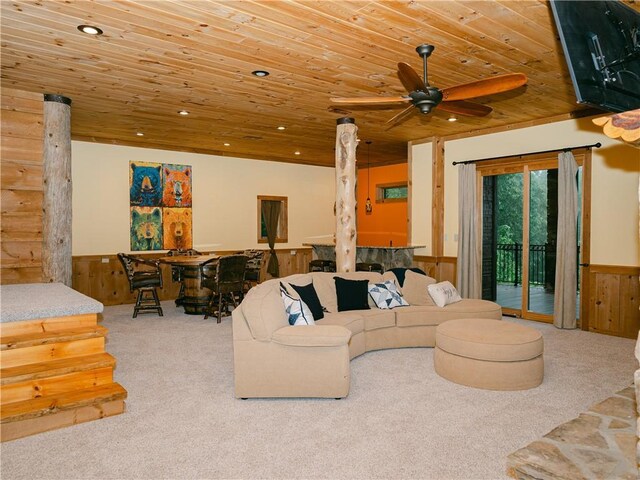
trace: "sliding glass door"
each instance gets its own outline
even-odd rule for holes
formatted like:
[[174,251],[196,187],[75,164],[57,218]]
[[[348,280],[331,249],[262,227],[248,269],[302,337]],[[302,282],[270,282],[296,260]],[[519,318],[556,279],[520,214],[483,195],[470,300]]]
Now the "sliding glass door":
[[[482,260],[483,298],[495,301],[501,305],[505,313],[529,319],[552,323],[553,319],[554,303],[558,212],[558,178],[557,159],[549,158],[525,160],[518,158],[513,161],[492,166],[490,162],[478,167],[478,174],[481,178],[482,194]],[[579,244],[575,267],[579,269],[581,236],[585,232],[581,227],[582,212],[579,216],[578,231]],[[581,194],[582,167],[577,180]],[[579,290],[575,298],[579,303]]]

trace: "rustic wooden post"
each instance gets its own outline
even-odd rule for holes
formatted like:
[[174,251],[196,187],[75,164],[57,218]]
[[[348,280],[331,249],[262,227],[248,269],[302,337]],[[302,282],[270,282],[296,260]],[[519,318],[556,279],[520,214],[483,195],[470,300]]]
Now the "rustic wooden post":
[[357,127],[353,118],[344,117],[337,120],[336,153],[336,264],[337,272],[348,272],[355,271],[357,230],[356,225],[356,197],[355,193],[356,179],[356,167]]
[[71,244],[72,222],[72,189],[71,166],[70,99],[60,95],[44,94],[43,187],[44,191],[43,202],[43,241],[42,264],[44,282],[60,282],[70,287],[72,286],[72,265]]

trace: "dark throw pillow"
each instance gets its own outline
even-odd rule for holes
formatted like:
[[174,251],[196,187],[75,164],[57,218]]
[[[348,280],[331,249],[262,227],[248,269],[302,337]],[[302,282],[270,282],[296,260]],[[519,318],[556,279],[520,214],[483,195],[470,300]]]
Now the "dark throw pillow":
[[360,310],[369,309],[368,301],[368,280],[348,280],[336,276],[334,277],[336,288],[338,311]]
[[393,268],[386,270],[393,272],[397,279],[400,287],[403,287],[405,278],[405,274],[408,269],[420,274],[425,275],[427,273],[419,268],[415,267],[408,268],[402,267]]
[[290,285],[298,294],[302,301],[308,306],[312,313],[314,320],[319,320],[324,318],[323,307],[320,301],[316,291],[312,283],[304,286],[300,286],[291,284]]

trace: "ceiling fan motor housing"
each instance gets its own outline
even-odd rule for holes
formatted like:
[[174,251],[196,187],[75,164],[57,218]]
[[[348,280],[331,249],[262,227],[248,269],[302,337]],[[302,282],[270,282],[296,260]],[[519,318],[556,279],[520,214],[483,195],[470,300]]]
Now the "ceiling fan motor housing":
[[433,107],[437,106],[442,100],[442,94],[440,90],[434,87],[428,86],[425,91],[418,90],[410,93],[409,94],[412,100],[412,104],[419,109],[422,114],[429,114]]

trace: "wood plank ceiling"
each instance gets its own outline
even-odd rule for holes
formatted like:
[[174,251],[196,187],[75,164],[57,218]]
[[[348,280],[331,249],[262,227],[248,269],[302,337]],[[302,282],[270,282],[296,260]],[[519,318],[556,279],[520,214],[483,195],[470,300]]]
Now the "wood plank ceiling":
[[[329,166],[334,165],[335,119],[346,115],[355,117],[361,139],[371,140],[371,164],[406,162],[407,141],[501,126],[574,112],[577,106],[548,3],[541,1],[207,1],[203,0],[115,1],[6,0],[1,2],[1,42],[2,86],[36,92],[64,94],[72,99],[72,131],[74,139]],[[387,132],[383,123],[399,111],[393,108],[331,107],[330,96],[392,96],[406,93],[396,75],[396,62],[405,61],[421,72],[421,60],[413,49],[423,42],[437,46],[429,62],[430,83],[442,88],[513,71],[528,75],[528,85],[512,92],[478,99],[495,109],[487,118],[463,117],[453,124],[443,112],[416,116]],[[79,24],[97,25],[105,34],[91,37],[78,31]],[[271,75],[261,79],[250,74],[255,70],[268,70]],[[177,115],[183,109],[191,113],[187,116]]]

